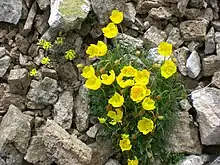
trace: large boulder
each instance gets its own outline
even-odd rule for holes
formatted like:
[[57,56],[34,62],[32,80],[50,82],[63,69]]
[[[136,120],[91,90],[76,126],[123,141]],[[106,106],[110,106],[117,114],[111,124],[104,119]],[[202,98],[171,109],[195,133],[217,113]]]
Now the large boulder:
[[50,17],[48,22],[51,27],[58,28],[58,27],[63,29],[66,31],[72,30],[78,28],[76,29],[80,29],[82,23],[87,16],[90,10],[90,2],[87,0],[61,0],[51,0],[51,12]]
[[22,0],[1,0],[0,3],[0,22],[6,22],[10,23],[17,24],[21,16],[22,8]]
[[207,87],[207,88],[202,89],[192,92],[193,107],[196,109],[198,115],[197,116],[197,120],[199,124],[199,129],[200,133],[201,141],[203,145],[219,145],[220,143],[220,128],[219,130],[220,124],[220,104],[219,106],[220,98],[220,91],[219,89]]

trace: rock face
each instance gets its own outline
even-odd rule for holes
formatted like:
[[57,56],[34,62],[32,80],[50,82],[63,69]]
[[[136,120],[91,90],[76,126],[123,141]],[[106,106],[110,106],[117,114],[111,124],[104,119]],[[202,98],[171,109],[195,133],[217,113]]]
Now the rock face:
[[185,41],[200,40],[205,40],[206,33],[207,27],[207,23],[204,21],[192,20],[188,20],[190,21],[185,21],[180,24],[180,31],[182,36]]
[[[32,88],[29,91],[27,95],[27,98],[32,101],[39,104],[43,104],[47,105],[49,104],[53,104],[57,101],[58,97],[57,90],[57,81],[53,79],[46,77],[40,82],[38,83],[34,83],[37,85],[32,86],[31,84]],[[33,84],[33,81],[32,82]]]
[[169,140],[170,145],[169,149],[171,152],[178,153],[184,153],[184,152],[192,154],[201,154],[202,152],[201,144],[200,143],[199,139],[198,128],[194,125],[192,116],[189,116],[188,112],[180,112],[178,116],[178,120],[176,124],[175,128],[171,134]]
[[17,1],[11,0],[3,0],[5,1],[0,1],[0,10],[1,8],[0,17],[0,23],[1,21],[10,23],[17,24],[21,16],[22,8],[22,0],[15,0]]
[[220,99],[220,90],[215,88],[208,88],[210,87],[200,90],[192,92],[193,106],[196,110],[198,115],[197,119],[199,124],[200,135],[202,144],[205,145],[216,145],[220,144],[220,129],[219,131],[220,123],[220,113],[219,109],[220,109],[219,105]]
[[87,164],[91,162],[92,155],[92,151],[89,147],[74,136],[71,136],[55,122],[51,120],[47,120],[47,122],[45,126],[41,128],[41,132],[40,133],[42,137],[44,145],[45,145],[47,153],[52,159],[56,164],[63,165],[82,165]]
[[51,14],[48,22],[51,27],[60,27],[64,29],[65,31],[72,30],[77,28],[80,29],[81,25],[81,24],[87,16],[90,10],[90,5],[89,1],[85,0],[74,0],[76,1],[68,0],[62,0],[64,1],[58,0],[51,0]]
[[87,90],[84,86],[80,87],[78,96],[76,97],[75,108],[75,122],[77,129],[77,130],[81,131],[81,132],[86,130],[88,128],[89,124],[89,103],[88,92],[88,88]]
[[71,92],[67,91],[65,91],[59,98],[58,102],[54,105],[54,113],[55,113],[54,117],[54,121],[59,124],[62,128],[66,129],[70,129],[72,124],[73,112],[73,97]]
[[201,67],[200,58],[197,52],[195,51],[193,51],[187,60],[186,65],[188,72],[189,77],[194,78],[196,78],[199,74],[201,70]]
[[4,116],[2,121],[0,125],[0,133],[1,131],[0,138],[0,158],[4,159],[7,165],[22,165],[23,159],[23,154],[25,154],[26,153],[31,135],[31,117],[28,116],[23,114],[22,113],[18,108],[11,104],[6,115]]

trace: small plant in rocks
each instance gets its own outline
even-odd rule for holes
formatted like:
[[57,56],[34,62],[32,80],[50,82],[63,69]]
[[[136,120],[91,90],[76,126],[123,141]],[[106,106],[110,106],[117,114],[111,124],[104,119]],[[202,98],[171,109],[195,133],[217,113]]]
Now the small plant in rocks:
[[[158,53],[166,59],[161,63],[154,63],[152,59],[148,58],[147,51],[143,50],[136,50],[116,44],[116,47],[109,49],[105,42],[100,41],[91,45],[87,48],[86,52],[90,58],[97,58],[100,60],[92,65],[79,67],[83,70],[81,75],[86,79],[84,86],[91,90],[89,91],[90,100],[91,114],[98,117],[99,122],[104,126],[106,138],[111,138],[116,149],[122,156],[122,164],[135,165],[146,165],[154,164],[155,160],[159,160],[164,164],[170,164],[170,154],[167,150],[167,139],[170,132],[175,124],[179,107],[178,102],[186,96],[186,92],[183,85],[177,80],[177,68],[175,63],[175,59],[171,56],[172,52],[172,45],[165,42],[160,43],[158,49]],[[113,10],[110,18],[111,22],[101,30],[107,39],[114,39],[118,33],[118,25],[123,21],[123,13],[117,10]]]

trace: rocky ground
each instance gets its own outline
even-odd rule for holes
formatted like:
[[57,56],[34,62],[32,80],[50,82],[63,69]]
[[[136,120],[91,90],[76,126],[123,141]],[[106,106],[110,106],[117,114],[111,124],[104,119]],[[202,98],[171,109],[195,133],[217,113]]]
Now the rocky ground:
[[[0,165],[103,165],[119,165],[110,141],[102,141],[100,127],[95,118],[89,118],[89,111],[87,90],[82,86],[83,81],[75,65],[79,63],[88,64],[89,62],[85,54],[85,48],[99,38],[102,34],[101,29],[108,21],[111,10],[116,8],[125,12],[125,18],[122,25],[124,34],[118,35],[118,39],[123,40],[124,44],[133,44],[137,49],[147,45],[151,48],[149,52],[152,58],[157,59],[157,46],[160,42],[165,41],[172,43],[175,49],[174,54],[177,60],[178,68],[181,77],[190,91],[189,100],[182,100],[180,104],[182,108],[177,126],[170,138],[170,150],[175,153],[185,153],[189,156],[177,164],[182,165],[220,165],[220,159],[220,115],[220,33],[219,4],[218,0],[111,0],[63,0],[63,4],[58,0],[6,0],[0,2],[0,127]],[[49,66],[45,67],[40,62],[45,52],[37,46],[38,39],[54,40],[61,30],[66,31],[66,39],[67,45],[76,51],[79,56],[72,62],[68,62],[61,56],[52,61]],[[29,71],[33,68],[38,68],[39,74],[34,78],[29,76]]]

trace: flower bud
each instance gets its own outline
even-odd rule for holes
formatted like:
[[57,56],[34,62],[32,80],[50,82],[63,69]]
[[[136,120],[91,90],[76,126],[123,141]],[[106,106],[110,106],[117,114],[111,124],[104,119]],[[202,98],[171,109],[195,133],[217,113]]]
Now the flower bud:
[[77,64],[77,68],[82,69],[84,68],[84,65],[82,64]]
[[157,117],[159,120],[163,120],[164,118],[164,116],[159,116]]
[[103,67],[101,68],[100,68],[99,72],[102,74],[106,73],[105,72],[105,68]]
[[141,52],[142,51],[136,51],[135,55],[136,53],[136,56],[140,56]]

